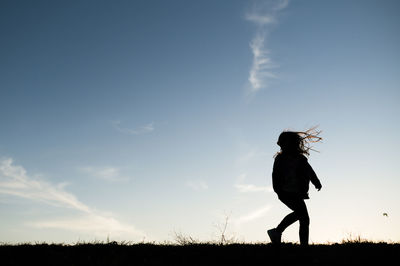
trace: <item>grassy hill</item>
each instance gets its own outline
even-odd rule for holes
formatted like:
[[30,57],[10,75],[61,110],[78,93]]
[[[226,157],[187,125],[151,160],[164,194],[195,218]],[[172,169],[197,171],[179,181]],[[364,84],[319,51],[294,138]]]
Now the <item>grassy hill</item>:
[[376,243],[351,243],[324,245],[310,245],[307,249],[294,244],[284,244],[278,247],[268,244],[231,244],[227,245],[207,244],[173,245],[145,244],[122,244],[114,242],[106,244],[79,244],[73,245],[39,244],[0,245],[0,265],[6,266],[11,265],[128,265],[372,265],[394,265],[400,253],[400,244]]

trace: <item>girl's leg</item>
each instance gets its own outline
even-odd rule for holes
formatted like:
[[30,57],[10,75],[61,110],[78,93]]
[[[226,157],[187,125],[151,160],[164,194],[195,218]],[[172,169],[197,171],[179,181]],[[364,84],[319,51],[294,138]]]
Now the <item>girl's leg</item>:
[[281,201],[290,208],[293,212],[286,216],[278,226],[277,229],[279,232],[283,232],[286,228],[298,220],[299,220],[300,224],[299,234],[300,240],[301,245],[308,245],[309,231],[309,218],[307,208],[305,203],[303,199],[299,198],[282,198]]
[[308,245],[309,235],[309,219],[307,215],[307,218],[301,219],[300,220],[300,227],[299,232],[300,244],[303,245]]
[[285,229],[298,220],[298,217],[295,212],[293,212],[284,217],[284,218],[276,228],[281,234]]

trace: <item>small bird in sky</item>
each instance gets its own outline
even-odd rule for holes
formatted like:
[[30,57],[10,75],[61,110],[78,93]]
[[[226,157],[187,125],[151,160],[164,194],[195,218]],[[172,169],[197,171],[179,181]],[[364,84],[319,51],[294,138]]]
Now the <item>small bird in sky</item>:
[[383,213],[383,216],[388,217],[388,215],[385,211],[385,213]]

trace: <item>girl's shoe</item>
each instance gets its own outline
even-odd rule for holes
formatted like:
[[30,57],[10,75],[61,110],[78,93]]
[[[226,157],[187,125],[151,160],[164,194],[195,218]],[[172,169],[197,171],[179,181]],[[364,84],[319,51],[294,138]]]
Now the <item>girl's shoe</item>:
[[272,244],[280,244],[281,242],[281,233],[275,228],[273,229],[271,229],[267,231],[268,234],[270,239],[271,239]]

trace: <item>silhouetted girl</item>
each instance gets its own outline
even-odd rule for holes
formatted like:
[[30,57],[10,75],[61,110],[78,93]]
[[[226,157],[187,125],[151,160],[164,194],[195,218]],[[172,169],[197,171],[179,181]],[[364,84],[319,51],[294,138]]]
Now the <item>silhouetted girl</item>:
[[284,131],[280,135],[277,143],[281,149],[277,154],[275,158],[272,175],[273,187],[279,198],[286,206],[290,208],[293,212],[287,215],[276,228],[267,231],[272,243],[280,244],[282,232],[289,226],[298,220],[300,221],[299,235],[301,245],[308,245],[309,231],[309,218],[307,208],[304,199],[309,199],[308,194],[310,180],[315,187],[319,192],[322,186],[314,171],[308,162],[306,157],[311,149],[310,142],[319,142],[322,138],[318,137],[320,131],[316,131],[315,127],[303,132]]

